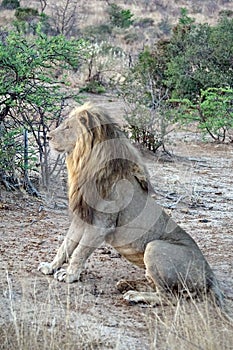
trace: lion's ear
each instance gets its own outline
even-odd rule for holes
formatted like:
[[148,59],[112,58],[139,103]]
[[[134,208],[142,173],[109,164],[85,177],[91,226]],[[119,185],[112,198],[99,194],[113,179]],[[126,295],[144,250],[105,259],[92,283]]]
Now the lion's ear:
[[85,110],[81,112],[79,119],[82,124],[88,129],[92,129],[94,126],[94,122],[92,114],[86,110]]
[[88,122],[87,124],[88,118],[87,120],[88,117],[87,112],[82,112],[82,113],[79,118],[80,122],[85,126],[87,126]]

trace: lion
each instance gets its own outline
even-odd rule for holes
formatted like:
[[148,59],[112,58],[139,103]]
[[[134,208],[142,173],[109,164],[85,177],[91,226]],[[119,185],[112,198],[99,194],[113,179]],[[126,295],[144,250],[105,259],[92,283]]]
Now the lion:
[[[130,142],[114,119],[104,109],[86,102],[83,106],[74,108],[67,119],[61,123],[59,127],[49,133],[48,139],[52,148],[61,153],[66,153],[66,162],[68,173],[68,191],[69,203],[72,219],[68,232],[55,257],[52,262],[41,262],[38,268],[44,275],[53,274],[56,280],[71,283],[80,280],[80,276],[85,266],[86,261],[97,247],[105,242],[113,247],[130,262],[144,269],[150,291],[128,290],[123,295],[124,299],[132,303],[146,302],[155,304],[161,302],[161,295],[181,296],[185,294],[196,295],[202,295],[208,292],[219,306],[223,305],[223,294],[220,289],[219,284],[211,268],[197,244],[187,232],[183,229],[158,205],[153,197],[153,189],[150,182],[148,173],[139,152]],[[62,268],[64,262],[69,262],[66,269]],[[119,290],[124,285],[120,281]]]

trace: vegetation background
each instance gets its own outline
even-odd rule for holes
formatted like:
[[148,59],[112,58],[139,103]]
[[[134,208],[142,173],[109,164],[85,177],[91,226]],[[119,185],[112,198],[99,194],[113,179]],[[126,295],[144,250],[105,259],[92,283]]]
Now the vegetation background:
[[232,65],[233,45],[233,14],[230,1],[172,1],[168,3],[164,1],[124,1],[116,3],[109,1],[99,1],[93,2],[73,0],[58,1],[55,5],[50,1],[34,1],[2,0],[0,18],[1,27],[0,60],[1,73],[0,90],[1,95],[0,108],[1,160],[0,179],[6,188],[24,187],[29,192],[38,195],[38,186],[34,186],[30,178],[39,173],[39,186],[45,190],[49,189],[51,176],[63,165],[59,157],[52,165],[46,140],[48,129],[59,124],[73,101],[80,102],[82,93],[102,93],[111,92],[125,101],[125,114],[131,138],[155,153],[161,147],[165,150],[169,134],[176,123],[185,124],[194,123],[205,134],[220,142],[232,142],[232,127],[233,69]]

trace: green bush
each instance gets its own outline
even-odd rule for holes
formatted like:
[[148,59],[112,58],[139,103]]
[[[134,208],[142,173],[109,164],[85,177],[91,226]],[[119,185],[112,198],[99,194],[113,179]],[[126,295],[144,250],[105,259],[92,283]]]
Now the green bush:
[[17,0],[3,0],[1,5],[2,7],[2,8],[6,9],[10,9],[10,10],[19,8],[20,6],[20,2]]
[[101,42],[109,40],[109,37],[112,33],[112,29],[111,25],[107,24],[99,24],[101,25],[92,26],[88,26],[84,28],[83,27],[82,33],[83,37],[90,41],[94,41]]
[[233,11],[231,10],[223,10],[219,12],[219,15],[223,17],[232,17],[233,15]]
[[102,83],[96,80],[92,80],[88,82],[85,87],[82,88],[81,87],[80,92],[86,92],[98,94],[105,93],[106,91],[105,87],[101,84]]
[[26,132],[22,127],[15,126],[14,123],[5,122],[0,124],[0,162],[1,166],[0,173],[0,179],[8,190],[13,190],[18,187],[26,186],[26,178],[28,175],[28,171],[37,171],[36,168],[37,157],[35,149],[32,145],[27,145],[25,148],[25,142],[24,136]]
[[228,86],[232,87],[233,75],[232,65],[233,45],[233,19],[225,17],[220,19],[216,26],[211,26],[207,24],[195,24],[185,13],[180,19],[179,24],[174,28],[172,36],[166,46],[166,54],[167,66],[165,70],[166,78],[166,83],[171,92],[172,99],[181,99],[185,98],[194,101],[200,96],[200,91],[205,90],[210,87],[221,87]]
[[132,20],[133,15],[130,10],[125,10],[123,9],[119,6],[115,4],[110,4],[108,11],[112,25],[122,28],[126,28],[131,27],[129,26],[133,24],[133,18]]
[[170,22],[169,21],[168,17],[165,17],[165,18],[161,20],[161,21],[158,25],[159,28],[162,33],[166,35],[169,35],[171,32],[172,27]]
[[[48,154],[48,145],[46,136],[51,126],[58,125],[61,120],[62,112],[66,104],[66,99],[70,98],[78,99],[77,93],[73,93],[69,89],[65,89],[66,83],[66,78],[65,74],[73,68],[76,69],[80,61],[86,58],[87,43],[83,40],[68,40],[63,36],[48,36],[42,33],[40,23],[35,29],[35,35],[25,35],[24,31],[16,29],[9,31],[4,42],[0,42],[0,109],[1,113],[0,134],[0,180],[9,177],[9,172],[13,171],[17,175],[22,169],[20,156],[21,150],[13,140],[16,138],[21,148],[23,135],[17,132],[19,128],[30,131],[30,137],[28,140],[29,146],[33,144],[34,149],[37,153],[39,161],[41,179],[41,183],[44,188],[48,188],[49,184],[50,168]],[[26,171],[30,165],[29,161],[23,169]],[[57,76],[58,73],[64,75],[59,80]],[[30,155],[29,153],[26,160]]]
[[165,144],[168,132],[168,127],[171,122],[166,106],[163,102],[167,99],[167,91],[162,82],[162,77],[164,70],[163,64],[160,60],[159,50],[155,54],[150,52],[148,49],[144,49],[144,51],[140,53],[138,60],[132,67],[123,81],[120,86],[120,93],[122,97],[127,104],[127,114],[125,117],[128,123],[130,131],[129,135],[133,140],[154,152],[155,152],[161,147],[165,150]]
[[146,28],[150,27],[154,25],[154,20],[151,18],[142,18],[140,19],[135,22],[134,23],[135,26],[142,28]]
[[134,31],[129,33],[128,33],[124,35],[124,41],[127,42],[125,43],[129,45],[134,43],[135,42],[139,39],[138,33]]
[[193,104],[189,99],[177,100],[169,101],[177,105],[176,111],[177,113],[177,121],[181,122],[185,124],[196,122],[199,128],[203,134],[209,134],[213,140],[220,142],[224,142],[227,138],[232,142],[231,132],[233,128],[233,110],[232,106],[233,100],[233,89],[227,88],[209,88],[205,90],[201,90],[200,98]]
[[20,7],[16,9],[15,16],[17,20],[22,21],[26,21],[26,22],[31,20],[38,16],[39,16],[39,14],[38,10],[31,8],[20,8]]

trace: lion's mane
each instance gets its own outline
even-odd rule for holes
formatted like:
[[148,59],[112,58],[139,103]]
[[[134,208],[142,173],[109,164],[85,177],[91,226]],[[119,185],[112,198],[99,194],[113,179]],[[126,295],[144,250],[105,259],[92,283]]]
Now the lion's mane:
[[104,110],[87,103],[82,106],[77,108],[72,111],[70,117],[74,117],[78,119],[79,127],[79,131],[76,144],[73,150],[67,156],[68,183],[69,191],[69,205],[72,212],[77,214],[84,220],[90,223],[92,222],[95,205],[99,198],[107,199],[112,190],[113,185],[120,180],[125,179],[129,180],[133,177],[137,179],[143,189],[147,192],[150,187],[146,170],[142,164],[140,157],[137,151],[131,144],[114,120]]

